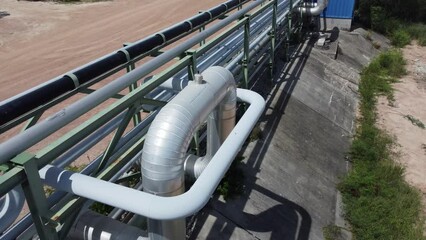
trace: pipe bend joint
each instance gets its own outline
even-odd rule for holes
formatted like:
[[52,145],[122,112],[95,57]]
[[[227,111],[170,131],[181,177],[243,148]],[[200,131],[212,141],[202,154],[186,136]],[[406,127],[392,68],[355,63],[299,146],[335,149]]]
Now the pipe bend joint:
[[234,106],[236,103],[236,93],[235,82],[232,73],[222,67],[211,67],[202,73],[203,80],[203,84],[192,84],[183,89],[179,94],[163,107],[149,128],[142,153],[141,162],[144,191],[159,195],[166,196],[177,195],[183,193],[184,173],[184,164],[187,150],[191,141],[193,134],[200,125],[206,120],[208,115],[219,106],[223,106],[226,118],[233,114],[225,112],[231,109],[229,101],[234,101]]
[[294,8],[294,11],[299,13],[306,14],[309,16],[316,16],[320,15],[323,11],[328,5],[328,0],[320,0],[316,6],[315,5],[309,6],[300,7]]

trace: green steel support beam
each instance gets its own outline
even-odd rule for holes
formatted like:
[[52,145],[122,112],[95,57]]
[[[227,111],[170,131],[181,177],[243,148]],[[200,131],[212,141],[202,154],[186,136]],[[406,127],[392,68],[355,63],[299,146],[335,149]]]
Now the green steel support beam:
[[162,107],[166,105],[168,103],[164,101],[150,99],[146,98],[142,98],[140,101],[140,105],[145,104],[155,106]]
[[37,112],[33,117],[29,119],[23,128],[22,131],[24,131],[31,127],[35,125],[41,117],[44,112],[45,111],[39,111],[41,112]]
[[[202,46],[206,43],[206,40],[205,39],[201,41],[199,45]],[[205,26],[201,26],[203,27],[200,27],[199,32],[201,32],[205,30]]]
[[2,196],[9,192],[11,190],[16,186],[22,183],[25,179],[25,172],[23,168],[18,166],[16,166],[0,175],[0,187],[1,185],[0,192],[0,196]]
[[187,56],[190,56],[191,60],[191,62],[188,66],[188,79],[193,80],[195,75],[196,73],[197,75],[197,70],[196,55],[196,51],[194,50],[190,50],[186,51],[186,53]]
[[124,177],[118,179],[115,183],[118,184],[131,181],[132,180],[136,178],[141,178],[141,172],[139,171],[140,172],[136,172],[128,175]]
[[39,159],[38,163],[40,168],[48,164],[54,159],[66,151],[100,127],[142,98],[151,91],[185,67],[189,64],[191,56],[188,56],[174,64],[150,81],[146,82],[134,91],[128,94],[121,99],[108,106],[93,117],[58,139],[41,150],[36,154]]
[[292,29],[292,24],[293,6],[293,0],[289,0],[289,11],[288,20],[287,39],[285,49],[286,56],[285,57],[287,63],[289,60],[289,52],[290,40]]
[[202,55],[212,48],[212,47],[216,45],[221,41],[223,40],[236,30],[243,25],[247,19],[248,18],[243,18],[234,24],[224,32],[213,38],[213,39],[209,41],[201,47],[197,48],[195,52],[196,57],[198,57]]
[[113,137],[110,142],[102,157],[102,159],[99,165],[95,171],[94,170],[94,174],[96,174],[100,172],[106,165],[109,159],[116,149],[116,147],[118,143],[125,131],[131,119],[132,119],[136,112],[138,108],[139,107],[135,105],[130,108],[129,108],[119,126]]
[[270,71],[271,81],[273,80],[275,64],[275,58],[276,38],[276,32],[277,26],[276,28],[277,22],[277,9],[278,5],[277,4],[277,0],[273,0],[274,4],[273,3],[272,15],[272,19],[270,37],[270,41],[271,45],[270,50],[270,58],[269,65]]
[[[86,94],[90,94],[96,91],[96,89],[87,88],[83,88],[78,90],[80,91],[78,92]],[[111,98],[118,99],[120,99],[125,96],[126,95],[124,95],[117,93],[118,94],[114,94]]]
[[249,57],[250,47],[249,49],[250,39],[250,15],[246,15],[247,19],[244,25],[244,53],[242,63],[242,67],[244,84],[243,87],[248,90],[249,74],[248,64],[250,60]]
[[38,233],[40,239],[53,240],[58,239],[57,231],[59,231],[61,227],[60,223],[49,220],[51,214],[47,205],[45,194],[41,180],[38,171],[39,170],[34,155],[27,153],[23,153],[14,158],[13,163],[18,165],[24,169],[26,175],[26,179],[23,183],[22,186],[27,202],[29,208],[32,214],[33,221]]
[[[129,64],[126,68],[127,72],[129,72],[135,69],[136,67],[134,62],[130,57],[130,56],[126,51],[125,55],[126,54],[127,61]],[[141,122],[142,120],[141,116],[140,111],[139,111],[135,113],[132,119],[133,121],[133,125],[135,126]],[[129,86],[129,92],[131,92],[135,90],[138,86],[136,85],[139,83],[135,82]],[[124,43],[123,46],[125,47],[129,45],[131,43]]]

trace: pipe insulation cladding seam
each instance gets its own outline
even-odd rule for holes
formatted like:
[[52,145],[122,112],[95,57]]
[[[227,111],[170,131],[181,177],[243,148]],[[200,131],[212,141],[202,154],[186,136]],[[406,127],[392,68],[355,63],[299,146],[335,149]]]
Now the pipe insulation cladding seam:
[[212,159],[206,168],[190,189],[186,192],[180,195],[169,197],[158,196],[144,192],[139,191],[81,174],[68,171],[49,165],[44,168],[40,171],[40,176],[47,184],[60,190],[68,192],[141,215],[154,219],[163,220],[172,220],[189,216],[198,211],[207,203],[224,175],[241,148],[263,111],[265,106],[265,100],[257,93],[243,89],[237,89],[237,96],[240,101],[251,104]]
[[130,58],[133,59],[154,49],[160,47],[182,35],[193,31],[199,27],[211,21],[245,3],[250,0],[231,0],[208,10],[177,24],[128,46],[124,47],[113,53],[104,56],[70,72],[26,91],[9,99],[0,102],[0,126],[9,122],[28,112],[41,106],[66,93],[78,88],[81,85],[128,62],[125,52],[127,52]]
[[301,7],[294,8],[294,11],[297,12],[308,15],[309,16],[316,16],[320,15],[327,6],[328,4],[328,0],[318,0],[318,1],[317,5],[314,4],[310,5],[308,4]]

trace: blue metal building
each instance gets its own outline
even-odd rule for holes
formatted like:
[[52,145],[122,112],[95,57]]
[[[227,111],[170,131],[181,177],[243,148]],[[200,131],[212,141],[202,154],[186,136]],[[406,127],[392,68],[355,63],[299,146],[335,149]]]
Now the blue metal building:
[[321,28],[324,29],[324,28],[329,29],[335,27],[346,30],[350,30],[353,16],[354,14],[355,0],[329,0],[328,6],[321,15],[321,17],[326,19],[325,23],[322,19],[321,24]]

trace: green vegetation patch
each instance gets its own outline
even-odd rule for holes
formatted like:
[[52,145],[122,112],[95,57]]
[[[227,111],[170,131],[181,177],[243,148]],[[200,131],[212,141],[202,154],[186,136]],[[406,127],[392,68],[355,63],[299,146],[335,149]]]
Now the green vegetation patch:
[[414,40],[415,38],[421,46],[426,46],[426,25],[424,24],[416,23],[418,24],[412,24],[406,27],[406,30]]
[[241,163],[244,159],[245,158],[241,156],[237,156],[232,163],[230,167],[224,177],[221,181],[216,190],[217,193],[223,196],[224,199],[226,200],[238,197],[239,196],[244,192],[244,173],[242,169],[240,167]]
[[419,192],[407,184],[403,177],[404,169],[392,160],[393,156],[391,150],[395,143],[391,137],[375,126],[377,117],[376,104],[378,95],[385,95],[392,99],[393,91],[391,84],[405,73],[405,62],[400,51],[396,50],[391,50],[383,53],[373,60],[370,65],[363,70],[359,89],[361,97],[360,111],[361,115],[358,121],[357,131],[350,150],[352,169],[339,185],[340,192],[342,192],[346,219],[350,222],[354,236],[358,240],[382,239],[387,240],[397,239],[412,240],[426,239],[422,236],[424,219],[421,215],[421,201]]
[[389,37],[393,45],[397,47],[403,47],[411,42],[411,40],[417,40],[421,46],[426,46],[426,13],[426,1],[422,0],[409,0],[405,1],[395,0],[358,0],[357,7],[355,14],[356,19],[368,28],[383,34]]
[[324,239],[327,240],[334,240],[338,239],[341,233],[341,228],[339,226],[333,225],[329,225],[325,227],[324,226],[323,231]]

